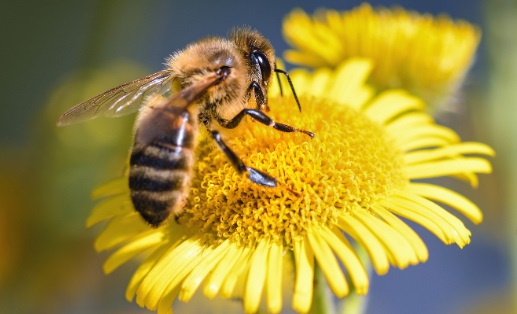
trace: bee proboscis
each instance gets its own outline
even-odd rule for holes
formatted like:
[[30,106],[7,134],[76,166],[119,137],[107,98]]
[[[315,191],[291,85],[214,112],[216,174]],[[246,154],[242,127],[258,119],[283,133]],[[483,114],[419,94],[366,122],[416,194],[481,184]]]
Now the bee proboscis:
[[[129,166],[129,186],[132,203],[144,220],[156,228],[172,214],[179,215],[183,210],[190,186],[190,180],[195,159],[194,150],[197,143],[198,125],[202,123],[237,171],[246,174],[249,180],[261,185],[271,187],[277,186],[277,180],[268,174],[246,165],[224,142],[216,128],[235,128],[245,116],[282,132],[301,132],[313,138],[313,133],[284,124],[274,122],[268,115],[267,91],[273,72],[286,75],[296,101],[301,111],[299,102],[287,72],[276,68],[274,51],[269,41],[257,32],[246,28],[239,28],[230,33],[229,38],[211,37],[192,43],[182,50],[173,54],[166,62],[166,69],[108,90],[79,104],[65,112],[58,121],[58,125],[62,126],[102,116],[115,117],[140,110],[135,123],[135,131]],[[249,108],[252,96],[257,108]]]

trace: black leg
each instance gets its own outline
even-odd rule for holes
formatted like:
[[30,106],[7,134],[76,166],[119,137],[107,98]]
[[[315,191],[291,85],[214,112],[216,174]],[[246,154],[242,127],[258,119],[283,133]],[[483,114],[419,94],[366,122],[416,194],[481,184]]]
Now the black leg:
[[243,109],[240,113],[230,120],[223,120],[218,122],[224,127],[231,129],[236,127],[241,121],[244,116],[248,115],[257,121],[265,125],[270,126],[280,131],[285,132],[300,132],[306,134],[312,138],[314,137],[314,133],[304,130],[298,129],[288,125],[274,122],[272,119],[263,112],[259,110],[251,109]]
[[[278,76],[278,73],[284,74],[287,78],[289,84],[292,91],[297,104],[300,112],[301,112],[301,106],[299,100],[295,91],[294,86],[289,75],[286,71],[279,69],[275,68],[274,70],[277,74]],[[282,94],[282,89],[281,92]],[[280,83],[280,80],[279,81]]]
[[256,81],[252,82],[249,88],[250,90],[253,89],[256,102],[258,111],[259,110],[268,112],[269,108],[267,103],[267,99],[264,95],[259,84]]
[[264,186],[273,187],[277,187],[277,179],[265,173],[251,167],[247,167],[241,159],[224,143],[218,131],[210,131],[212,137],[227,157],[238,172],[241,173],[247,172],[248,178],[253,182]]

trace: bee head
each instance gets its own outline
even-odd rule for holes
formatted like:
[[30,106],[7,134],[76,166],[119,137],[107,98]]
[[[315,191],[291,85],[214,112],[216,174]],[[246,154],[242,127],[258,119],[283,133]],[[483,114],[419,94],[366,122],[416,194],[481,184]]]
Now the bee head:
[[274,49],[268,40],[263,37],[260,33],[249,28],[239,28],[232,31],[229,39],[235,42],[249,68],[252,81],[259,83],[266,87],[271,79],[271,75],[274,67],[275,59]]

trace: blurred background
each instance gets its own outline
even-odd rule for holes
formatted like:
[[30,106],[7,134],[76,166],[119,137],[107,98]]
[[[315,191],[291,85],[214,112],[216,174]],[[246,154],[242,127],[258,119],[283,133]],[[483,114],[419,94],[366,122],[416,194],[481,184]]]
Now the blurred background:
[[[125,265],[107,277],[102,272],[102,264],[107,255],[95,253],[92,243],[99,229],[85,229],[85,221],[94,203],[89,192],[96,186],[121,174],[130,142],[133,117],[97,120],[64,128],[56,128],[55,121],[64,110],[94,95],[124,82],[161,70],[165,57],[189,43],[208,35],[224,35],[234,26],[249,25],[263,33],[272,43],[279,56],[287,47],[281,36],[282,18],[297,5],[310,13],[321,7],[343,10],[357,6],[361,1],[254,1],[176,1],[98,0],[1,1],[0,6],[1,57],[0,150],[0,313],[144,313],[148,311],[125,301],[124,293],[135,265]],[[517,206],[517,156],[516,127],[517,106],[517,0],[504,0],[408,1],[371,1],[371,5],[400,6],[423,13],[444,14],[479,25],[484,35],[464,90],[463,107],[440,118],[441,122],[454,128],[464,140],[475,140],[490,144],[498,152],[494,161],[494,174],[482,176],[477,191],[461,184],[457,189],[475,201],[484,210],[485,218],[481,225],[466,224],[472,231],[472,243],[462,250],[455,246],[445,246],[425,230],[417,229],[429,248],[430,260],[424,264],[401,271],[392,268],[386,277],[373,276],[366,313],[512,313],[510,301],[516,297]],[[189,309],[179,304],[178,313]],[[210,307],[216,313],[219,307]],[[283,309],[289,311],[289,303]]]

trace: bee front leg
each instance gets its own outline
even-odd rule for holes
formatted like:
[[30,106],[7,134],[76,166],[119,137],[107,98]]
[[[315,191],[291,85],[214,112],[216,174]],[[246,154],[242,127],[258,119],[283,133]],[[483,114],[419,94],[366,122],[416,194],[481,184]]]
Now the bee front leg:
[[253,90],[255,99],[257,106],[257,110],[268,112],[270,111],[269,107],[267,103],[267,99],[264,95],[262,90],[260,86],[257,82],[253,81],[249,87],[249,91],[250,93],[252,89]]
[[314,137],[314,133],[304,130],[295,128],[291,126],[281,123],[277,123],[266,114],[260,110],[250,109],[243,109],[242,111],[230,120],[226,120],[218,121],[223,127],[231,129],[236,127],[241,121],[244,116],[247,115],[251,117],[255,120],[263,124],[274,128],[282,132],[300,132],[306,134],[312,138]]
[[230,161],[236,170],[240,173],[247,172],[249,179],[253,182],[264,186],[273,187],[277,187],[277,179],[265,173],[251,167],[247,167],[241,159],[225,144],[220,135],[218,131],[210,131],[212,137]]

